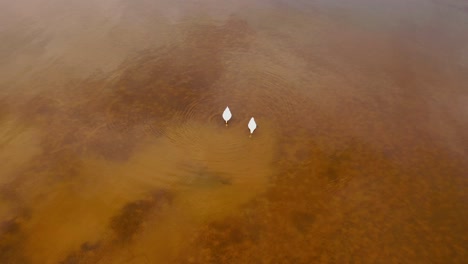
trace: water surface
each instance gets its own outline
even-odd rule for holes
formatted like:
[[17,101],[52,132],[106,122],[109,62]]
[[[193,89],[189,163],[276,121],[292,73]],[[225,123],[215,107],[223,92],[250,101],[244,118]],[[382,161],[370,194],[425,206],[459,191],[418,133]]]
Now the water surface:
[[[369,0],[287,1],[278,0],[232,1],[107,0],[103,1],[0,1],[0,263],[434,263],[463,263],[468,257],[468,191],[468,4],[461,0],[373,1]],[[220,116],[228,104],[234,115],[227,128]],[[253,115],[259,126],[250,139],[247,125]]]

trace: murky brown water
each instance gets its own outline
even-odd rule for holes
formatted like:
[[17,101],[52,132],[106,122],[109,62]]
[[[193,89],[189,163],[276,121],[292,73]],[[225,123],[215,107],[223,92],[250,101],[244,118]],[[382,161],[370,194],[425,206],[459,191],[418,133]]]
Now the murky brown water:
[[[346,263],[467,263],[468,237],[468,3],[463,0],[402,0],[388,1],[355,0],[283,1],[279,0],[193,1],[151,0],[59,1],[0,1],[0,263]],[[234,114],[228,128],[220,116],[227,104]],[[251,139],[248,135],[247,122],[253,115],[259,125]]]

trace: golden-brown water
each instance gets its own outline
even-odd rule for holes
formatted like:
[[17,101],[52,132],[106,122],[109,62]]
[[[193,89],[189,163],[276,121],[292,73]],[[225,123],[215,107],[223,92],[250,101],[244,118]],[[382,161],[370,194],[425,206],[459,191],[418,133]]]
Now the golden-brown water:
[[[463,0],[347,0],[289,1],[284,0],[226,1],[114,0],[94,1],[48,0],[0,1],[0,264],[64,263],[467,263],[468,253],[468,3]],[[220,116],[228,104],[234,115],[227,128]],[[259,127],[250,139],[246,122],[254,115]]]

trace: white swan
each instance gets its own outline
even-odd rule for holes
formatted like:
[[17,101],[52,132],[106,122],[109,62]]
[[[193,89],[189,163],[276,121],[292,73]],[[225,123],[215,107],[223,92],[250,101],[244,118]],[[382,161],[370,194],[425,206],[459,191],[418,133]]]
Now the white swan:
[[249,122],[248,125],[248,127],[250,131],[250,136],[252,135],[257,126],[256,121],[255,123],[254,117],[252,117]]
[[223,113],[222,116],[226,123],[226,127],[228,125],[228,121],[232,118],[232,115],[230,110],[229,107],[226,107],[226,108]]

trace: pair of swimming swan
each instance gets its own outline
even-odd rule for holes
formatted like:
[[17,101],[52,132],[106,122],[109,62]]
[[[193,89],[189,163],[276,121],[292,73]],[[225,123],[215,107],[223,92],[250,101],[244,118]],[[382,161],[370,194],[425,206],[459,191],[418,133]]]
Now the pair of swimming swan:
[[[231,111],[230,110],[227,106],[222,115],[222,116],[226,123],[227,126],[229,120],[231,119],[232,115]],[[249,131],[250,129],[250,134],[252,135],[257,126],[255,121],[254,117],[252,117],[249,122],[248,125]]]

